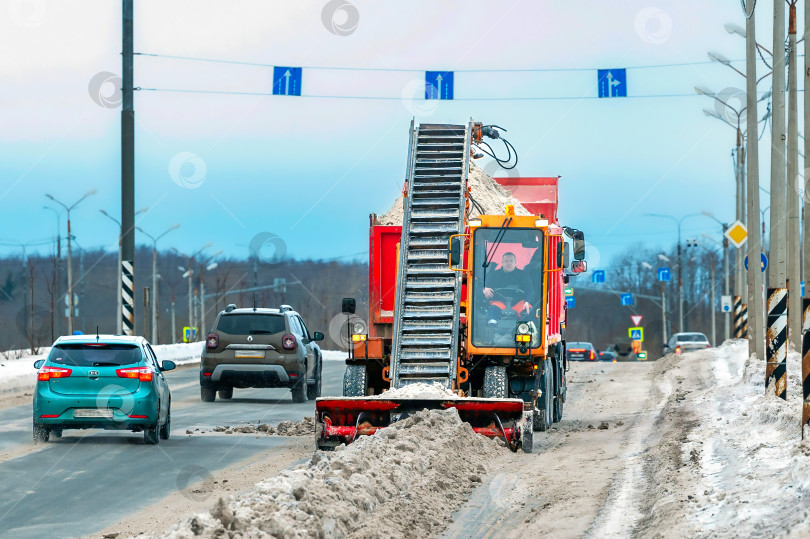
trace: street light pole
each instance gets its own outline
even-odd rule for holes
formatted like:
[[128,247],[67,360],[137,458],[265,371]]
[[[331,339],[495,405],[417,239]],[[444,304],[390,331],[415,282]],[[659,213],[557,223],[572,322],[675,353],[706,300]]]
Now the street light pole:
[[71,228],[70,211],[86,198],[96,193],[96,188],[86,193],[78,200],[73,205],[69,206],[57,200],[49,194],[44,195],[54,202],[65,208],[67,216],[67,229],[68,251],[67,269],[68,285],[68,307],[69,311],[68,324],[68,334],[72,335],[74,331],[74,300],[73,291],[72,268],[72,253],[71,238],[72,232]]
[[[787,253],[786,168],[785,151],[786,147],[785,104],[785,2],[781,0],[774,2],[773,15],[773,48],[772,109],[770,191],[771,203],[768,278],[768,286],[772,288],[784,288],[786,284]],[[749,255],[749,266],[756,260]]]
[[180,224],[175,224],[158,236],[154,237],[147,233],[140,227],[135,228],[148,237],[153,242],[152,265],[152,287],[151,310],[151,320],[152,332],[151,340],[154,345],[158,344],[158,286],[157,257],[158,253],[157,248],[157,243],[160,239],[173,230],[179,228]]
[[172,249],[178,254],[186,258],[187,260],[187,268],[179,267],[180,270],[185,272],[188,279],[188,304],[189,309],[188,313],[189,319],[189,327],[195,327],[194,323],[193,296],[193,264],[196,256],[197,256],[204,250],[211,246],[212,242],[209,242],[191,255],[187,255],[175,249]]
[[54,212],[57,224],[56,247],[56,255],[54,272],[53,276],[55,281],[52,284],[53,288],[53,292],[51,300],[51,341],[55,340],[55,335],[61,332],[61,324],[56,321],[62,319],[56,315],[56,305],[55,298],[60,296],[61,290],[61,225],[59,211],[55,208],[48,206],[43,206],[43,208]]
[[[800,286],[801,274],[800,204],[798,196],[786,197],[787,211],[787,253],[786,257],[787,269],[786,275],[788,286],[788,338],[798,352],[802,347],[802,306]],[[787,170],[786,191],[790,186],[787,181],[795,182],[799,176],[798,167],[798,109],[797,74],[799,67],[797,59],[796,42],[797,42],[796,1],[792,0],[789,7],[788,42],[788,128],[787,151]]]

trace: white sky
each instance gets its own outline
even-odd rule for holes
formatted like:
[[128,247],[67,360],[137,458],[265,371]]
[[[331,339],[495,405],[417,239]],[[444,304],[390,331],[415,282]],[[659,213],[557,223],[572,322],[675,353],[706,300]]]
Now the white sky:
[[[210,241],[227,255],[245,257],[251,237],[265,230],[279,235],[296,257],[331,258],[367,251],[368,213],[385,213],[399,192],[404,178],[410,121],[463,123],[469,118],[503,126],[521,158],[517,169],[522,176],[562,175],[561,212],[565,223],[583,229],[593,246],[592,260],[605,259],[635,242],[664,246],[675,241],[674,224],[645,217],[645,211],[680,215],[709,210],[724,220],[733,220],[732,128],[702,114],[713,102],[693,92],[697,84],[716,90],[744,86],[744,79],[723,65],[706,63],[709,49],[735,60],[744,58],[744,40],[723,30],[726,22],[745,25],[739,0],[685,1],[426,1],[388,2],[351,0],[359,19],[356,29],[344,37],[328,31],[321,18],[327,1],[193,0],[135,0],[135,51],[141,52],[303,67],[303,98],[136,91],[136,208],[151,206],[138,225],[155,235],[176,223],[182,224],[159,244],[189,252]],[[117,248],[117,228],[97,210],[120,214],[120,108],[102,108],[89,97],[88,84],[97,72],[121,73],[121,2],[114,0],[0,0],[0,242],[43,242],[55,235],[55,216],[43,209],[46,192],[70,204],[93,187],[99,191],[73,211],[73,230],[81,246]],[[273,68],[136,56],[136,87],[270,93]],[[574,69],[583,71],[529,72],[456,72],[454,102],[427,102],[409,97],[422,91],[423,70]],[[692,65],[628,70],[628,99],[597,99],[596,69],[687,63]],[[196,189],[182,189],[169,174],[170,163],[181,151],[199,155],[205,174]],[[757,6],[758,40],[769,48],[772,2],[760,1]],[[719,226],[702,217],[685,223],[685,235],[719,234]],[[767,132],[761,147],[761,171],[768,171]],[[311,67],[378,68],[374,71],[315,69]],[[345,24],[345,13],[337,13],[335,23]],[[114,86],[107,84],[100,92],[111,95]],[[5,254],[20,248],[0,247]],[[354,96],[347,99],[311,96]]]

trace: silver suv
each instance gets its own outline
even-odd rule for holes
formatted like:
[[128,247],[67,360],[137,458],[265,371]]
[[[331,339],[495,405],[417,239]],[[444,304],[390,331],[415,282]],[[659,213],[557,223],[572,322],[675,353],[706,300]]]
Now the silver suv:
[[279,309],[259,308],[238,308],[234,305],[230,305],[218,314],[212,331],[207,336],[201,359],[200,381],[201,401],[214,402],[217,391],[221,399],[231,399],[235,388],[291,388],[293,401],[299,403],[319,397],[321,390],[322,356],[317,342],[325,338],[321,332],[310,334],[300,315],[287,305],[282,305]]

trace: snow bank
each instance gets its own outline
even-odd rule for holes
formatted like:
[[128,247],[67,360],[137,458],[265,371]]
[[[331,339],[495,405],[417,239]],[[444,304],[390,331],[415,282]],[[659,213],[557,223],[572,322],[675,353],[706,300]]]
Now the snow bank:
[[334,452],[316,452],[309,462],[258,483],[253,491],[218,502],[209,512],[199,514],[176,525],[160,537],[182,539],[197,537],[347,537],[417,537],[436,536],[487,471],[487,464],[496,460],[502,449],[497,442],[474,433],[469,425],[461,422],[455,409],[422,411],[371,436],[361,438],[351,445],[338,447]]
[[659,361],[658,368],[674,389],[664,420],[658,423],[659,447],[649,450],[655,461],[649,469],[655,488],[645,496],[650,501],[649,518],[644,529],[669,530],[661,536],[720,537],[739,537],[788,535],[798,537],[810,537],[810,515],[807,504],[810,488],[810,440],[802,441],[800,428],[802,403],[800,379],[801,355],[792,351],[788,355],[788,381],[787,402],[775,397],[771,386],[767,395],[764,388],[765,362],[748,354],[748,342],[736,339],[718,348],[687,354],[681,357],[669,356]]
[[437,399],[458,398],[458,395],[449,389],[437,383],[428,384],[420,381],[419,383],[409,384],[402,387],[386,391],[379,395],[368,397],[383,399],[395,398],[406,399]]
[[[6,360],[0,360],[0,392],[14,391],[31,388],[35,383],[37,370],[33,366],[34,362],[40,359],[45,359],[51,348],[42,348],[40,354],[24,356],[18,359]],[[157,356],[160,361],[167,360],[173,361],[178,365],[198,364],[204,342],[196,342],[194,343],[182,343],[163,345],[157,345],[153,347]]]

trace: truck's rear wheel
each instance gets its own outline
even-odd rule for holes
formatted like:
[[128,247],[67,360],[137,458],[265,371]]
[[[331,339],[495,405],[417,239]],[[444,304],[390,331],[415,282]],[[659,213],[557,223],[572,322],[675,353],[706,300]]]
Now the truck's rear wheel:
[[368,372],[365,365],[347,365],[344,375],[343,395],[346,397],[363,397],[367,395],[368,387]]
[[553,402],[552,398],[553,386],[552,376],[550,364],[551,362],[547,360],[544,365],[544,371],[541,377],[539,386],[543,393],[537,403],[539,409],[534,410],[534,431],[547,431],[550,427],[553,421]]
[[559,376],[561,378],[557,380],[557,391],[554,399],[553,410],[553,420],[555,423],[561,421],[563,417],[564,395],[564,389],[562,386],[562,382],[560,369],[555,368],[555,372],[558,378]]
[[485,398],[508,398],[508,379],[505,366],[490,366],[485,369],[483,389]]

